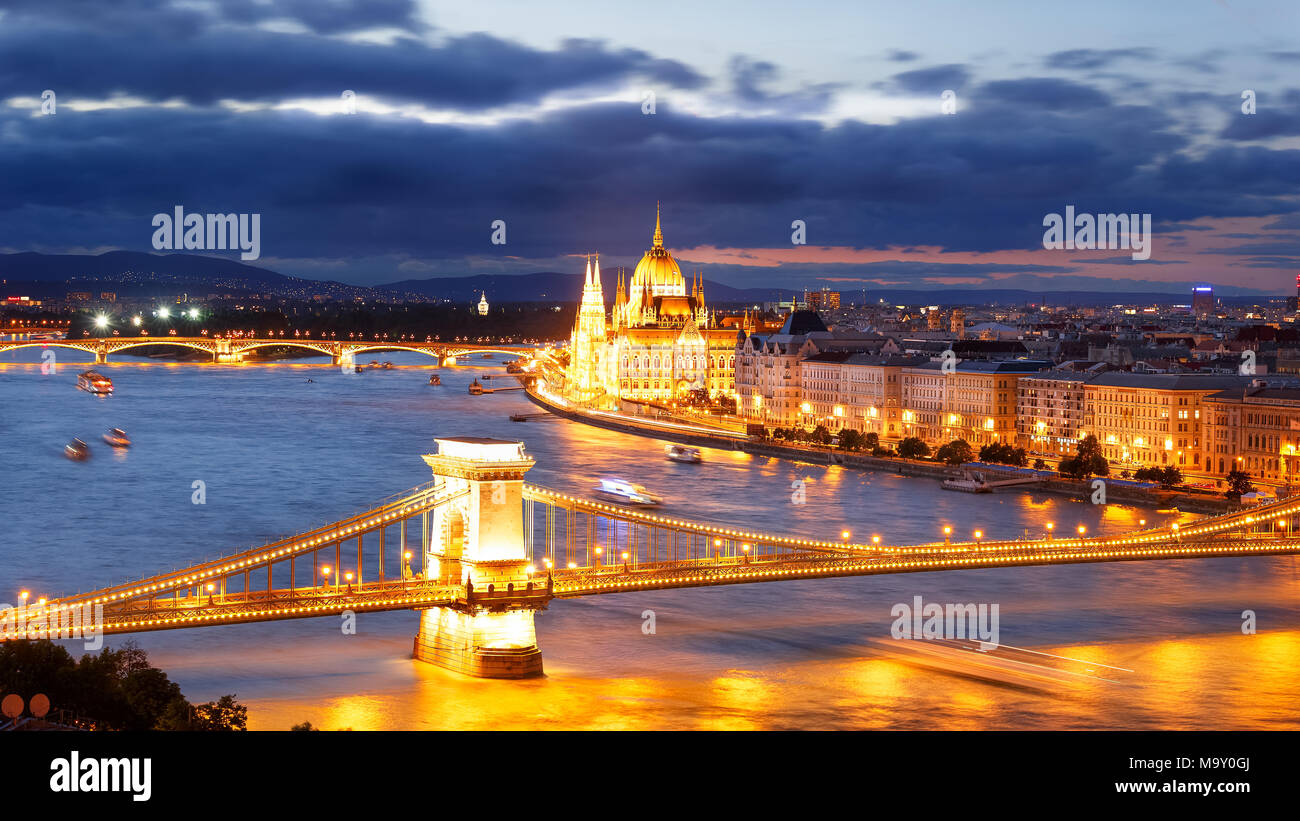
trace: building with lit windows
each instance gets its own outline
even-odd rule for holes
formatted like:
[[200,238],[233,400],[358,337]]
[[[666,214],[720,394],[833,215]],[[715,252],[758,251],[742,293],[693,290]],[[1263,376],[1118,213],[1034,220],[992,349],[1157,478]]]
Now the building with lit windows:
[[1095,435],[1102,447],[1102,455],[1111,462],[1113,472],[1148,467],[1176,466],[1186,471],[1199,472],[1203,470],[1203,426],[1206,397],[1224,390],[1241,390],[1252,379],[1230,375],[1182,374],[1154,374],[1114,371],[1099,375],[1085,385],[1085,416],[1083,433]]
[[1062,457],[1074,455],[1086,426],[1085,401],[1086,385],[1098,375],[1094,373],[1052,370],[1020,378],[1017,388],[1017,444],[1034,455]]
[[901,437],[918,437],[934,447],[960,438],[977,448],[987,444],[1004,443],[1015,444],[1017,436],[1017,407],[1018,385],[1021,379],[1049,368],[1051,362],[1032,360],[960,360],[949,370],[945,371],[942,359],[902,368],[900,375]]
[[1300,482],[1300,387],[1294,383],[1284,386],[1274,386],[1257,379],[1253,384],[1229,389],[1210,394],[1203,399],[1203,463],[1207,472],[1222,478],[1235,468],[1246,471],[1255,480],[1275,484],[1292,485]]

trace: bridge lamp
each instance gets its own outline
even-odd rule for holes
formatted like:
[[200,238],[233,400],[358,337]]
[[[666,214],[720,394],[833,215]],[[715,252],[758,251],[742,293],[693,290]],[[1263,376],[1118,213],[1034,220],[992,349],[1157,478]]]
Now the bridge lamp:
[[569,562],[567,566],[569,570],[570,569],[576,569],[577,565],[573,562]]
[[137,315],[132,318],[132,325],[139,328],[142,324],[142,317],[139,315]]
[[551,559],[544,559],[544,565],[548,570],[553,567],[553,563]]
[[29,591],[23,590],[19,594],[24,606],[25,606],[28,599],[30,595]]
[[525,569],[526,574],[530,576],[536,572],[536,570],[534,566],[530,564]]
[[982,538],[983,534],[982,530],[974,530],[974,537],[977,541]]
[[747,543],[742,543],[741,548],[744,553],[748,553],[750,549],[750,545]]
[[170,310],[165,307],[160,307],[156,312],[156,316],[162,319],[168,319],[170,316]]
[[206,586],[206,590],[211,594],[214,590],[214,584],[210,583],[209,582]]
[[349,571],[344,574],[344,576],[346,581],[351,582],[351,581],[353,577],[353,572]]
[[197,308],[191,308],[187,313],[188,318],[192,320],[199,318],[199,312]]
[[845,540],[849,539],[852,533],[848,530],[843,530],[841,533],[841,537]]
[[1086,532],[1086,526],[1080,524],[1077,529],[1078,534],[1082,537]]
[[880,545],[881,537],[878,535],[872,535],[872,543],[876,545]]

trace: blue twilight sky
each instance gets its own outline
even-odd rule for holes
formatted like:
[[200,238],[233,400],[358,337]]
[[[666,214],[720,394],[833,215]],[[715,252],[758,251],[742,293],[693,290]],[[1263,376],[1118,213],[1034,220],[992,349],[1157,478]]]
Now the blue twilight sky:
[[[1196,281],[1269,293],[1288,293],[1300,269],[1300,4],[1293,2],[901,2],[410,2],[406,0],[0,0],[0,252],[151,250],[152,216],[181,204],[189,212],[262,214],[262,265],[284,273],[362,283],[491,272],[580,271],[578,255],[599,250],[604,265],[633,264],[649,242],[656,200],[663,202],[665,239],[683,267],[735,286],[873,288],[982,287],[1146,289]],[[1126,250],[1044,250],[1043,218],[1070,205],[1085,213],[1151,213],[1156,231],[1150,260],[1134,261]],[[807,245],[791,244],[793,220],[805,221]],[[506,222],[506,244],[491,244],[493,220]],[[41,111],[45,89],[55,91],[56,111]],[[941,110],[943,92],[955,92],[956,113]],[[1241,110],[1246,89],[1254,92],[1255,114]],[[355,92],[355,113],[346,113],[342,91]]]

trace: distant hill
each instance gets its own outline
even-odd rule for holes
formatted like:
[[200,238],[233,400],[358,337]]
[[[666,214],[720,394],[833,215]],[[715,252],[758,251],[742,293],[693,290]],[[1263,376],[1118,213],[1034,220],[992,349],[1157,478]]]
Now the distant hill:
[[201,278],[236,278],[256,282],[284,283],[291,279],[278,273],[229,259],[189,254],[171,254],[161,255],[128,251],[113,251],[98,255],[49,255],[30,252],[0,255],[0,277],[30,282],[61,282],[73,278],[112,278],[130,272]]
[[280,295],[307,298],[314,294],[325,294],[340,299],[380,295],[376,289],[336,282],[295,278],[232,259],[192,254],[157,254],[129,251],[114,251],[96,255],[49,255],[30,252],[0,255],[0,276],[10,294],[17,290],[34,297],[59,298],[68,290],[112,290],[123,296],[149,296],[185,291],[201,295],[211,292],[275,293]]
[[[186,290],[200,294],[216,291],[270,292],[301,298],[323,293],[339,299],[413,296],[471,304],[486,292],[489,302],[578,302],[582,288],[582,274],[550,272],[514,275],[494,274],[404,280],[370,287],[287,276],[233,259],[193,254],[156,254],[128,251],[114,251],[96,255],[49,255],[30,252],[0,255],[0,275],[11,294],[15,288],[33,296],[61,297],[65,291],[102,285],[123,294]],[[1043,304],[1069,306],[1190,302],[1190,286],[1171,283],[1167,292],[1126,292],[1109,289],[1100,281],[1096,290],[1053,291],[1018,289],[865,289],[867,301],[901,305]],[[795,293],[802,295],[802,288],[737,288],[706,279],[705,292],[709,304],[752,304],[789,299]],[[1226,304],[1250,304],[1282,297],[1215,294]],[[611,268],[602,273],[602,285],[607,303],[614,301],[617,273]],[[862,303],[862,288],[843,288],[842,301]]]

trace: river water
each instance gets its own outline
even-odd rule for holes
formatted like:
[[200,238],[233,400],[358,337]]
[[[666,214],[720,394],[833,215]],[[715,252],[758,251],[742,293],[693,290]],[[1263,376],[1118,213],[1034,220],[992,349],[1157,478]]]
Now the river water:
[[[144,634],[133,637],[194,702],[233,693],[249,707],[250,729],[283,729],[305,720],[326,729],[595,728],[987,728],[1300,728],[1300,568],[1295,557],[1250,557],[929,573],[625,594],[555,602],[536,621],[548,676],[524,682],[469,680],[409,658],[418,616],[410,612],[360,615],[356,635],[344,635],[337,617]],[[706,449],[701,466],[665,461],[661,442],[554,419],[512,424],[509,414],[537,411],[519,392],[469,397],[467,383],[501,363],[476,359],[442,370],[442,387],[427,386],[429,359],[410,353],[382,354],[398,368],[347,375],[322,360],[235,366],[179,364],[122,356],[99,368],[114,378],[116,394],[101,399],[74,389],[86,358],[60,348],[57,374],[41,374],[39,351],[0,353],[0,602],[15,602],[19,588],[50,596],[90,589],[229,553],[330,521],[432,478],[419,456],[434,451],[433,436],[468,435],[521,439],[536,462],[528,481],[583,494],[603,475],[624,475],[663,495],[670,514],[834,540],[842,529],[900,544],[934,540],[948,524],[959,537],[980,529],[991,539],[1041,533],[1049,520],[1063,533],[1083,523],[1091,534],[1116,533],[1180,515],[1121,505],[1096,506],[1047,494],[1011,490],[983,496],[942,491],[936,481],[807,465]],[[1068,689],[964,668],[939,670],[894,651],[888,642],[893,605],[924,602],[998,604],[1001,643],[1088,662],[1090,675]],[[123,427],[136,443],[128,452],[113,452],[98,439],[108,427]],[[62,446],[74,435],[90,443],[95,456],[80,464],[62,458]],[[1256,612],[1258,634],[1242,634],[1242,611]],[[793,504],[791,483],[805,479],[805,503]],[[192,504],[195,480],[205,482],[206,504]],[[641,630],[646,610],[654,611],[655,633]]]

